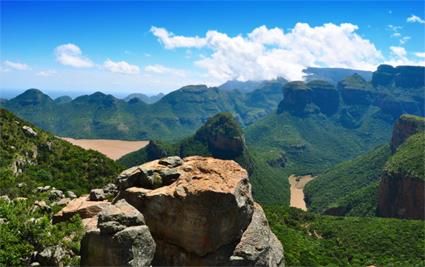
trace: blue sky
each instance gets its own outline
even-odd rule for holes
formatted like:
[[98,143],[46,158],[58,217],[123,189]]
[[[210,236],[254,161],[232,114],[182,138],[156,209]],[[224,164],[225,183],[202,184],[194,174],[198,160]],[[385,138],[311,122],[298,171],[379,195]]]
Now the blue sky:
[[382,1],[374,2],[364,1],[350,2],[346,1],[250,2],[110,2],[79,2],[33,2],[1,1],[0,88],[24,89],[34,87],[47,91],[91,92],[98,90],[120,94],[131,92],[153,93],[174,90],[186,84],[201,83],[216,85],[230,79],[248,80],[273,78],[280,76],[293,80],[302,79],[302,69],[307,66],[346,67],[373,70],[379,63],[425,65],[425,40],[424,1]]

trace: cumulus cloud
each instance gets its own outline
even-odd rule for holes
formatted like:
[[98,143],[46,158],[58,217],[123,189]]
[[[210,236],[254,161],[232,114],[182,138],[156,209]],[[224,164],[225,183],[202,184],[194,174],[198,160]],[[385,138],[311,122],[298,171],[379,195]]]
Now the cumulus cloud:
[[415,56],[422,58],[425,58],[425,52],[419,52],[415,53]]
[[407,54],[406,49],[402,47],[392,46],[390,48],[392,54],[400,58],[402,58],[406,56]]
[[[391,46],[390,48],[390,52],[391,54],[389,59],[384,62],[384,63],[396,66],[401,65],[419,65],[423,66],[425,65],[425,61],[424,59],[418,60],[412,60],[407,57],[407,52],[405,48],[404,47],[396,46]],[[416,53],[415,55],[419,57],[423,54],[424,58],[425,57],[425,53]]]
[[94,63],[88,58],[83,56],[82,53],[81,49],[76,45],[71,43],[67,44],[64,44],[57,47],[56,47],[55,51],[56,57],[59,63],[77,68],[86,68],[93,67]]
[[410,16],[405,20],[410,23],[414,23],[425,24],[425,20],[415,15],[412,15]]
[[155,36],[159,39],[164,46],[165,48],[170,49],[181,47],[202,47],[206,45],[206,40],[203,38],[199,38],[198,36],[192,37],[176,36],[172,33],[167,31],[166,29],[153,26],[152,26],[150,30],[153,34]]
[[186,74],[184,70],[166,67],[162,65],[158,64],[152,64],[154,65],[149,65],[145,66],[144,71],[149,73],[158,74],[169,74],[184,77]]
[[[321,26],[313,27],[305,23],[297,23],[293,29],[286,33],[280,28],[269,28],[262,26],[255,29],[246,36],[239,35],[232,37],[217,31],[208,31],[204,37],[193,37],[177,36],[162,28],[153,27],[153,33],[167,49],[182,47],[203,47],[211,50],[212,54],[195,61],[195,65],[206,69],[211,76],[221,80],[235,79],[242,80],[251,80],[270,79],[282,76],[290,80],[303,79],[303,69],[310,66],[345,67],[373,70],[383,57],[381,53],[373,44],[356,33],[358,26],[348,23],[337,25],[328,23]],[[159,35],[157,29],[161,29]]]
[[40,71],[36,73],[37,76],[48,77],[53,75],[57,73],[56,72],[55,70],[42,70],[44,71]]
[[132,65],[124,61],[121,61],[115,62],[109,59],[108,59],[103,63],[103,67],[108,70],[115,73],[132,74],[137,74],[141,71],[140,70],[139,66],[135,65]]
[[8,67],[12,69],[19,70],[28,70],[30,69],[29,65],[23,63],[8,61],[10,60],[7,60],[3,62],[4,66]]

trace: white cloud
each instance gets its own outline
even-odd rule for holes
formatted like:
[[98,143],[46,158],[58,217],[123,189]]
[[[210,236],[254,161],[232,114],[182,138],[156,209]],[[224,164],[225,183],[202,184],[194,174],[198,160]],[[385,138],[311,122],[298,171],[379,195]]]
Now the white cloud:
[[108,59],[104,62],[103,67],[106,69],[110,71],[115,73],[132,74],[137,74],[141,71],[140,70],[139,66],[135,65],[132,65],[124,61],[115,62],[109,59]]
[[404,49],[406,48],[401,47],[391,46],[390,49],[392,54],[400,58],[402,58],[406,56],[407,54],[406,50]]
[[415,15],[410,15],[412,16],[408,17],[406,21],[410,23],[416,23],[425,24],[425,20]]
[[56,47],[55,51],[56,57],[59,63],[77,68],[87,68],[92,67],[95,65],[94,64],[89,58],[82,56],[82,52],[80,48],[74,44],[68,43],[70,44],[64,44],[57,47]]
[[169,74],[183,77],[187,74],[186,73],[184,70],[166,67],[162,65],[156,64],[152,65],[149,65],[145,66],[144,71],[148,73],[159,74],[163,75],[164,74]]
[[[404,47],[396,46],[390,46],[391,57],[383,63],[388,64],[395,66],[402,65],[419,65],[424,66],[425,64],[425,60],[412,60],[407,57],[407,52],[405,48]],[[416,53],[415,55],[420,57],[421,53]],[[425,53],[423,53],[423,55],[425,58]]]
[[406,43],[407,41],[411,39],[411,37],[409,36],[404,36],[399,39],[400,45],[402,45]]
[[305,23],[297,23],[293,29],[285,33],[283,29],[277,28],[270,29],[265,26],[258,27],[245,36],[239,35],[232,37],[217,31],[208,31],[204,37],[193,37],[177,36],[162,28],[152,27],[152,32],[167,49],[182,47],[188,48],[193,47],[204,47],[213,51],[210,55],[195,61],[195,65],[206,69],[211,77],[221,80],[235,79],[242,80],[251,80],[270,79],[282,76],[291,80],[302,79],[304,67],[313,66],[342,67],[366,69],[373,70],[383,57],[380,51],[368,40],[363,38],[356,33],[358,26],[348,23],[337,25],[328,23],[321,26],[313,27]]
[[17,70],[28,70],[30,69],[29,65],[22,63],[9,61],[7,60],[2,63],[7,67]]
[[37,76],[48,77],[53,75],[57,73],[56,72],[55,70],[43,70],[45,71],[40,71],[37,73],[36,74]]
[[425,52],[419,52],[415,53],[415,56],[422,58],[425,58]]
[[204,38],[199,38],[198,36],[192,37],[176,36],[172,33],[163,28],[160,28],[152,26],[150,30],[153,34],[153,35],[157,37],[164,46],[165,48],[170,49],[181,47],[201,47],[205,46],[206,42]]

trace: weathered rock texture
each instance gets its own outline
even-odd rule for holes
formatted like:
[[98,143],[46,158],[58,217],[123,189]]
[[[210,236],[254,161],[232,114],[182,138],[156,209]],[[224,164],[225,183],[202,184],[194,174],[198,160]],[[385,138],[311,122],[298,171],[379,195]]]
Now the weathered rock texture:
[[[271,232],[264,214],[260,206],[253,201],[247,172],[234,161],[213,159],[205,157],[193,156],[180,161],[176,158],[158,160],[133,168],[122,173],[118,180],[121,190],[119,197],[124,199],[143,213],[146,222],[155,240],[157,247],[153,265],[257,265],[274,266],[283,265],[283,250],[281,244]],[[145,189],[140,185],[147,185]]]
[[424,190],[425,186],[424,181],[420,180],[415,177],[406,177],[402,175],[398,177],[385,173],[380,182],[379,195],[379,215],[383,217],[389,217],[413,219],[425,219],[425,213],[424,206],[425,208],[424,198],[425,194]]
[[402,115],[397,121],[393,129],[392,137],[391,142],[391,150],[393,154],[401,144],[409,137],[419,131],[425,130],[425,118],[416,116],[408,115]]
[[143,215],[136,209],[130,205],[124,200],[120,200],[116,203],[106,208],[100,213],[96,228],[87,232],[84,236],[81,242],[81,266],[150,266],[154,256],[156,246],[147,226],[145,225]]

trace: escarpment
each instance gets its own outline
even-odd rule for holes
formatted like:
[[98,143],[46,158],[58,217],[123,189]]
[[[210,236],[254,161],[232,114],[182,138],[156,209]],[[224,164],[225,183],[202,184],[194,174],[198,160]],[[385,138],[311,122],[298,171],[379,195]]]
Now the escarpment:
[[95,215],[97,222],[96,227],[88,228],[82,242],[81,253],[81,264],[86,265],[165,266],[177,265],[182,266],[284,266],[282,245],[271,231],[264,213],[260,205],[254,202],[247,171],[234,161],[217,159],[209,157],[192,156],[183,159],[176,157],[164,158],[133,167],[121,173],[117,179],[119,192],[112,204],[108,205]]
[[425,151],[424,153],[425,143],[424,118],[405,115],[400,118],[394,128],[391,146],[393,154],[386,164],[381,180],[379,188],[379,199],[378,214],[383,217],[391,217],[413,219],[425,219],[424,191],[425,183]]

